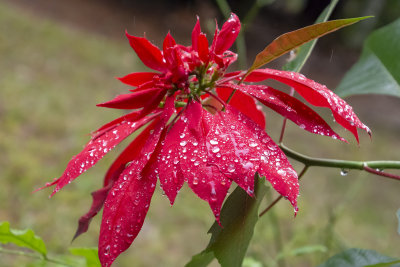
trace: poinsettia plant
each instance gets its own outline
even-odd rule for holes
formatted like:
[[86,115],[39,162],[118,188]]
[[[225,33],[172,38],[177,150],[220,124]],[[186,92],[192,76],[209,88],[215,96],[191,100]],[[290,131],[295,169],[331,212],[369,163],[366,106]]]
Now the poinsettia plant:
[[130,135],[138,133],[136,137],[115,160],[105,175],[103,187],[92,193],[93,202],[89,211],[81,217],[75,237],[87,231],[91,219],[103,208],[103,213],[99,241],[99,256],[102,266],[110,266],[117,257],[130,246],[142,228],[153,195],[158,182],[172,205],[185,182],[197,196],[208,203],[219,224],[221,208],[233,181],[250,196],[254,197],[255,177],[266,179],[277,192],[292,204],[296,214],[299,191],[298,176],[280,146],[274,142],[265,130],[265,117],[260,104],[273,110],[308,132],[333,138],[342,141],[347,141],[337,134],[316,111],[291,95],[261,83],[267,80],[276,80],[289,86],[313,106],[327,108],[331,111],[336,122],[354,135],[358,142],[357,129],[362,129],[370,134],[369,128],[361,122],[348,104],[325,86],[309,79],[300,73],[265,68],[261,68],[264,64],[305,43],[325,34],[356,22],[363,18],[332,21],[318,24],[281,36],[259,54],[248,71],[227,71],[237,58],[237,54],[229,50],[240,32],[241,24],[238,17],[233,12],[220,30],[217,26],[212,40],[207,39],[206,34],[202,32],[198,18],[192,33],[190,46],[178,45],[169,32],[160,49],[145,38],[125,33],[131,46],[141,60],[153,72],[134,72],[118,79],[129,86],[131,90],[97,106],[132,111],[104,125],[92,133],[91,139],[82,151],[72,158],[63,174],[45,187],[54,186],[53,195],[95,164],[117,145]]

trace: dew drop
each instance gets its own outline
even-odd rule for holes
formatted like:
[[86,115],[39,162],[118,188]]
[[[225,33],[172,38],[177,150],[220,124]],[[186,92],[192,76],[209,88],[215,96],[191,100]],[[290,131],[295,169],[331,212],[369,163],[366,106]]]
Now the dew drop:
[[210,144],[215,145],[219,144],[218,143],[218,141],[214,139],[212,140],[210,140]]
[[341,173],[342,176],[346,176],[348,174],[349,170],[347,169],[341,169],[340,175]]
[[109,255],[110,251],[110,245],[107,245],[104,252],[104,255],[107,255],[105,256]]
[[183,148],[187,143],[187,141],[181,141],[180,144]]
[[228,172],[233,173],[235,171],[235,167],[234,164],[229,164],[227,170]]
[[212,150],[213,153],[218,153],[220,150],[220,148],[218,147],[213,147]]
[[180,138],[184,138],[185,137],[185,133],[181,133],[180,136]]
[[248,145],[251,147],[256,147],[258,144],[256,142],[252,142]]

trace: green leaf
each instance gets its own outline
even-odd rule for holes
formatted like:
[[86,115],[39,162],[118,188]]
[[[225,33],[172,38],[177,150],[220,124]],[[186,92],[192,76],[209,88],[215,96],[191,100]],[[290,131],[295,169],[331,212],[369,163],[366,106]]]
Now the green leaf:
[[245,191],[238,187],[234,191],[227,199],[221,211],[221,216],[220,216],[222,227],[215,222],[208,232],[212,234],[209,244],[206,249],[202,252],[194,256],[190,262],[185,267],[194,267],[207,266],[215,257],[222,267],[239,267],[241,266],[251,239],[253,235],[255,226],[258,220],[258,208],[268,188],[264,184],[265,178],[258,178],[256,175],[255,197],[250,197]]
[[375,251],[371,250],[367,250],[355,248],[352,248],[335,255],[327,260],[326,262],[317,267],[335,267],[339,266],[344,267],[377,266],[384,266],[399,267],[400,265],[396,264],[398,261],[388,256],[382,255]]
[[364,44],[362,53],[359,60],[347,73],[335,91],[335,93],[342,97],[359,94],[382,94],[400,97],[400,19],[397,20],[373,32],[367,39]]
[[[316,45],[317,39],[314,39],[314,40],[307,43],[303,45],[296,49],[296,54],[295,58],[291,61],[290,61],[283,66],[283,70],[289,71],[300,72],[300,71],[311,54],[312,51],[315,45]],[[332,0],[331,2],[324,10],[317,19],[315,23],[319,23],[327,21],[327,20],[330,16],[333,10],[337,4],[339,0]]]
[[99,260],[97,248],[89,248],[83,247],[85,248],[71,248],[69,249],[72,255],[84,257],[86,261],[86,267],[101,267],[101,264]]
[[361,20],[365,19],[370,17],[358,17],[360,18],[355,18],[335,20],[320,23],[312,25],[290,32],[284,34],[278,37],[261,52],[257,56],[252,65],[245,75],[246,76],[252,71],[283,55],[284,54],[308,42],[344,27],[355,23]]
[[45,258],[47,253],[46,247],[43,240],[39,237],[35,235],[32,229],[20,230],[10,229],[9,222],[5,221],[0,223],[0,243],[6,244],[11,243],[21,247],[25,247],[30,249],[39,253]]

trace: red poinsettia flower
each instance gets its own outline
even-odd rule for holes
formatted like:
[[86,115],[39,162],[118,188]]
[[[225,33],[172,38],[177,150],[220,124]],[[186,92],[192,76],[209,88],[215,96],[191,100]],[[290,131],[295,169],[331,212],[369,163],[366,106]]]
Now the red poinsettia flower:
[[330,108],[337,123],[353,133],[358,141],[357,128],[370,131],[357,117],[347,103],[325,87],[296,73],[266,69],[254,70],[240,85],[234,82],[243,78],[245,72],[226,73],[227,67],[236,60],[237,55],[228,50],[234,42],[240,30],[240,20],[233,14],[220,31],[217,27],[211,46],[202,30],[198,19],[192,34],[192,45],[187,47],[177,44],[169,33],[165,38],[162,51],[144,38],[126,34],[131,46],[146,66],[156,71],[132,73],[119,79],[133,88],[130,93],[117,96],[113,100],[97,105],[103,107],[134,110],[132,112],[106,124],[94,132],[90,141],[83,150],[71,160],[62,176],[45,186],[55,185],[54,194],[99,161],[102,157],[128,136],[140,129],[144,128],[112,164],[104,179],[104,187],[92,193],[94,202],[88,213],[81,217],[76,236],[86,231],[92,218],[104,207],[99,243],[99,256],[103,266],[110,266],[117,256],[129,247],[142,227],[157,181],[172,204],[185,181],[197,196],[208,202],[218,222],[221,206],[233,181],[252,196],[254,191],[254,177],[257,173],[268,180],[274,189],[290,201],[296,211],[299,188],[297,175],[285,155],[264,130],[265,126],[264,116],[256,101],[274,110],[309,132],[343,140],[316,112],[292,96],[267,86],[252,83],[272,79],[290,85],[311,105]]

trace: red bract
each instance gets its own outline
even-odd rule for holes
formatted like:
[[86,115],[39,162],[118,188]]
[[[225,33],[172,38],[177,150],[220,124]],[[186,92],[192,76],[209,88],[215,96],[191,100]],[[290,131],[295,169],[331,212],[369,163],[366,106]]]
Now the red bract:
[[71,160],[62,176],[46,186],[56,185],[52,195],[95,164],[107,153],[128,136],[141,128],[145,127],[114,162],[106,174],[103,187],[93,193],[93,203],[88,213],[81,217],[75,237],[86,231],[92,218],[104,207],[99,243],[99,257],[103,266],[110,266],[117,256],[129,247],[142,227],[157,181],[172,205],[185,181],[196,195],[208,202],[218,222],[221,207],[233,181],[250,195],[254,195],[254,178],[257,174],[267,179],[275,190],[288,199],[297,212],[297,199],[299,188],[297,175],[285,155],[264,130],[265,118],[257,102],[265,105],[310,132],[327,136],[344,141],[316,112],[295,98],[285,93],[264,85],[255,85],[246,83],[273,79],[291,86],[312,105],[330,108],[337,123],[353,133],[358,141],[357,128],[369,130],[356,116],[349,105],[325,87],[296,73],[265,69],[257,70],[249,74],[242,84],[233,82],[242,78],[245,72],[226,73],[227,67],[236,60],[237,55],[229,50],[240,30],[239,18],[233,13],[231,17],[215,34],[211,45],[202,31],[198,19],[192,34],[192,45],[187,47],[177,44],[169,32],[164,41],[162,51],[146,39],[126,34],[130,44],[144,64],[158,72],[132,73],[118,79],[133,87],[129,92],[97,106],[120,109],[133,109],[132,112],[106,124],[93,133],[92,138],[83,150]]

